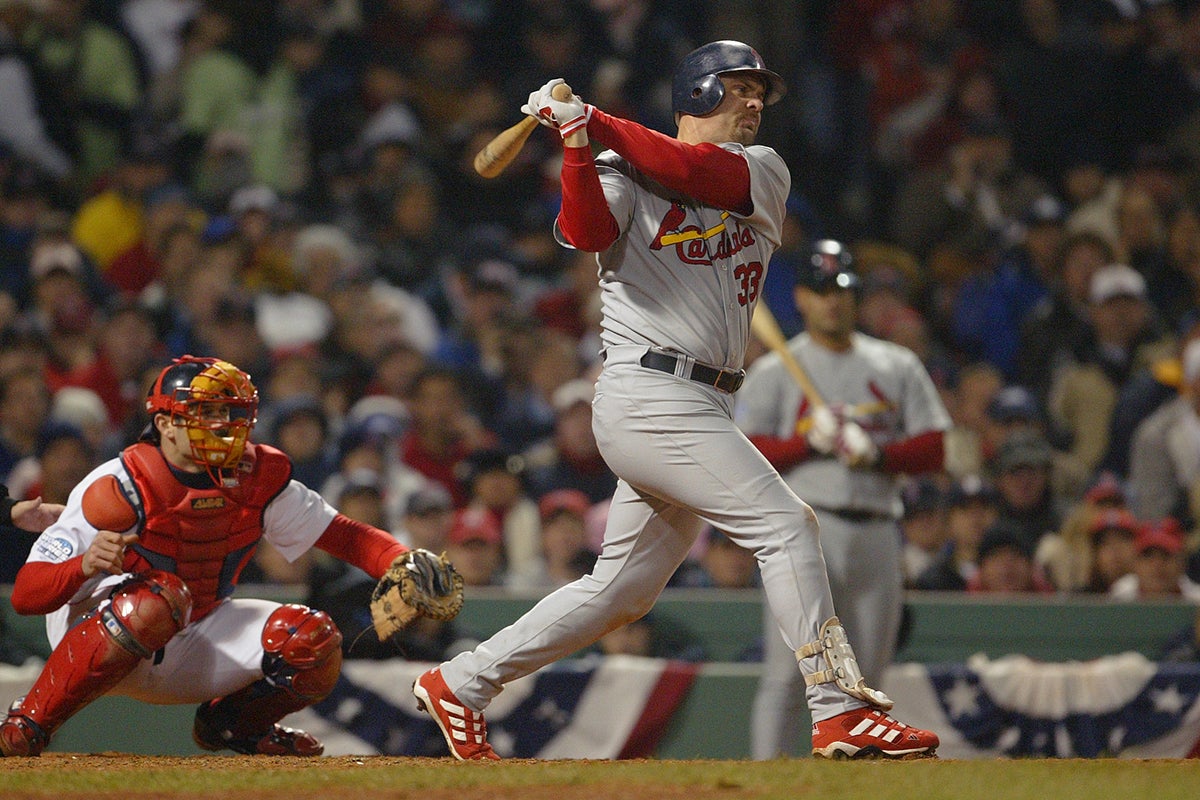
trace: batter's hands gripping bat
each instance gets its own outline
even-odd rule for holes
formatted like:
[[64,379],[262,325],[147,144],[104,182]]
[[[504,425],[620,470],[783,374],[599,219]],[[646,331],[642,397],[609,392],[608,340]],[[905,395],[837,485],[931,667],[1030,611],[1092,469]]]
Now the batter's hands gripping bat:
[[771,350],[779,355],[785,368],[796,382],[814,409],[826,405],[824,400],[805,370],[788,347],[786,339],[774,315],[764,302],[759,302],[751,319],[751,330],[760,341]]
[[[506,169],[520,152],[526,141],[539,123],[535,118],[526,115],[522,120],[497,135],[477,153],[473,162],[476,173],[485,178],[495,178]],[[560,100],[568,100],[573,93],[569,85],[563,83],[556,86],[552,91],[553,98]]]

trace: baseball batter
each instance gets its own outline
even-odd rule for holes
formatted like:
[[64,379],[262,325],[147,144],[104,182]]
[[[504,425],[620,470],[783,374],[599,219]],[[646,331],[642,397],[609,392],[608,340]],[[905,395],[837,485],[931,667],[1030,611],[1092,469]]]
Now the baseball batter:
[[39,756],[56,730],[77,711],[104,693],[114,693],[157,704],[198,703],[193,734],[200,748],[250,754],[314,756],[324,749],[310,734],[276,724],[280,719],[325,697],[337,682],[342,658],[341,635],[324,611],[254,599],[230,599],[240,573],[262,538],[292,560],[315,545],[379,578],[406,549],[387,533],[339,515],[312,490],[291,479],[291,462],[280,450],[249,442],[259,397],[248,375],[226,361],[185,356],[163,370],[151,388],[145,405],[153,418],[140,441],[95,469],[72,492],[60,517],[41,534],[15,581],[11,602],[20,614],[44,614],[52,653],[27,695],[15,701],[0,724],[0,752],[5,756]]
[[[820,521],[820,534],[834,603],[847,629],[866,682],[879,686],[893,654],[901,618],[903,582],[901,558],[899,475],[939,470],[943,462],[943,433],[952,424],[929,375],[916,355],[906,348],[856,332],[858,278],[849,251],[839,242],[825,239],[814,244],[808,261],[799,266],[795,299],[807,329],[788,343],[789,350],[808,375],[819,397],[807,397],[775,352],[753,363],[738,399],[735,420],[798,495],[810,499]],[[794,720],[803,700],[803,684],[793,665],[792,651],[768,619],[764,621],[765,650],[763,675],[752,715],[752,754],[756,759],[795,754],[798,730]]]
[[[719,41],[700,47],[685,58],[675,75],[673,97],[679,133],[673,139],[584,104],[580,98],[553,99],[554,79],[532,94],[522,110],[557,130],[565,140],[558,236],[565,245],[597,253],[603,304],[603,366],[593,402],[594,428],[603,456],[620,480],[611,505],[601,555],[592,573],[548,595],[520,619],[475,649],[421,675],[412,689],[458,759],[495,759],[482,712],[507,683],[574,652],[648,612],[707,521],[757,556],[768,601],[806,679],[814,727],[814,754],[830,757],[931,755],[938,743],[937,735],[902,724],[886,714],[892,702],[863,681],[831,598],[814,515],[733,422],[733,395],[741,387],[750,318],[760,293],[767,264],[778,243],[791,176],[774,150],[753,144],[764,107],[780,99],[785,85],[752,48],[739,42]],[[610,148],[593,160],[589,137]]]

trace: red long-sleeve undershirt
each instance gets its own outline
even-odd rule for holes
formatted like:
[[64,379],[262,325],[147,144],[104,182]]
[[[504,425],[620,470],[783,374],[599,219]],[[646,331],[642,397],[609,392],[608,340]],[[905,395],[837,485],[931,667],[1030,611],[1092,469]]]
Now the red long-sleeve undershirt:
[[[878,468],[890,474],[920,474],[940,470],[944,464],[944,435],[942,431],[929,431],[884,445],[881,449],[881,461]],[[751,441],[778,471],[783,472],[810,458],[814,454],[803,436],[784,438],[761,435],[749,436]]]
[[343,561],[358,567],[375,579],[381,578],[396,557],[410,549],[398,542],[389,534],[372,526],[353,520],[338,513],[314,545]]
[[588,123],[588,135],[625,158],[640,171],[669,189],[683,194],[709,206],[747,214],[752,210],[749,167],[744,157],[712,143],[688,144],[631,121],[609,115],[595,108]]
[[83,554],[60,563],[42,562],[30,562],[23,565],[16,576],[10,600],[14,611],[21,615],[49,614],[66,603],[87,579],[82,570]]
[[[41,562],[28,562],[20,569],[16,577],[11,597],[11,604],[15,612],[23,615],[48,614],[66,604],[88,578],[82,573],[83,554],[61,563]],[[409,549],[383,531],[337,514],[316,542],[315,546],[346,562],[358,567],[375,579],[380,578],[394,559]]]
[[[710,143],[688,144],[594,108],[588,124],[588,134],[625,158],[640,171],[664,186],[709,206],[746,213],[751,210],[749,165],[742,156]],[[607,205],[589,147],[564,147],[564,160],[561,174],[563,201],[558,223],[566,241],[578,249],[597,253],[611,246],[619,234],[619,228]]]
[[564,148],[564,159],[561,172],[562,206],[558,219],[559,228],[567,242],[577,249],[589,252],[601,252],[613,244],[619,235],[619,227],[608,206],[600,183],[596,166],[588,146],[578,147],[568,147]]

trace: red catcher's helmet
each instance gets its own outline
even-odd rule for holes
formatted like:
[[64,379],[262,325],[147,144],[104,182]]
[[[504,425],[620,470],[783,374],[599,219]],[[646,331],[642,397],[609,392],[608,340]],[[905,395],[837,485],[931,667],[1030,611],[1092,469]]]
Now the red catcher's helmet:
[[162,413],[169,415],[173,425],[184,427],[187,431],[191,459],[214,474],[217,470],[235,467],[241,459],[251,431],[257,420],[258,393],[248,374],[227,361],[186,355],[176,360],[161,372],[148,391],[145,407],[150,416]]

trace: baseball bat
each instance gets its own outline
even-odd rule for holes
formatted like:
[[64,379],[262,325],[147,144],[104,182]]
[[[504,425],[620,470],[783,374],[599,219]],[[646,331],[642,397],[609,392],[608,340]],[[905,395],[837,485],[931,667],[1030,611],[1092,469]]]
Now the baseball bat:
[[[522,120],[498,134],[481,149],[474,158],[474,168],[479,175],[485,178],[495,178],[506,169],[520,152],[527,140],[539,123],[536,119],[526,115]],[[569,99],[572,94],[571,88],[565,83],[553,87],[552,96],[556,99],[562,101]]]
[[785,368],[796,382],[813,407],[825,406],[825,402],[804,368],[795,357],[788,346],[787,341],[774,315],[764,302],[759,302],[751,319],[751,330],[761,342],[780,357]]

